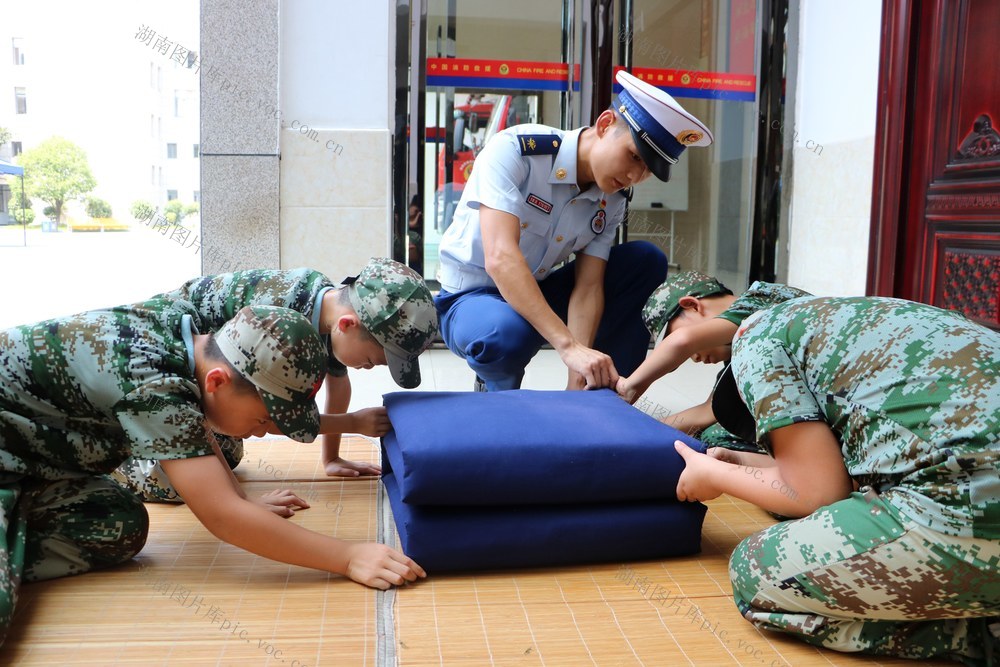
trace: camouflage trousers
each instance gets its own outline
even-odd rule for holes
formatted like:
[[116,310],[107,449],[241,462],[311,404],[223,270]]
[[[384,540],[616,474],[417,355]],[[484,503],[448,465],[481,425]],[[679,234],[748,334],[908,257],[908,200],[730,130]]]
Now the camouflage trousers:
[[[122,487],[131,491],[145,502],[184,503],[173,487],[158,461],[133,458],[129,458],[109,476]],[[235,468],[244,456],[243,440],[231,438],[219,438],[220,449],[230,468]]]
[[729,561],[735,601],[743,616],[760,628],[794,634],[806,642],[836,650],[923,659],[939,656],[974,665],[1000,665],[1000,540],[949,536],[916,524],[896,510],[892,499],[903,491],[891,488],[882,495],[855,493],[804,518],[777,524],[742,541]]
[[731,450],[755,453],[766,453],[763,449],[755,443],[746,441],[727,431],[720,424],[715,423],[705,429],[698,435],[698,439],[702,441],[707,447],[720,447]]
[[14,483],[0,485],[0,644],[2,644],[13,617],[20,584],[78,574],[123,563],[139,552],[146,542],[149,522],[147,513],[141,502],[105,476],[90,476],[58,481],[27,479]]

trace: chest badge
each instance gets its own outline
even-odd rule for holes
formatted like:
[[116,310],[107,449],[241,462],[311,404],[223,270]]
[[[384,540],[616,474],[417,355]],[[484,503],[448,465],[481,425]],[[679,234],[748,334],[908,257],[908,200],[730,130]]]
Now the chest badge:
[[594,234],[601,234],[606,226],[606,214],[605,210],[601,209],[594,216],[591,221],[591,229]]
[[602,198],[598,204],[599,209],[592,219],[591,222],[591,229],[594,234],[601,234],[606,226],[606,199]]
[[554,205],[541,198],[534,194],[529,194],[526,200],[527,203],[546,214],[550,214]]

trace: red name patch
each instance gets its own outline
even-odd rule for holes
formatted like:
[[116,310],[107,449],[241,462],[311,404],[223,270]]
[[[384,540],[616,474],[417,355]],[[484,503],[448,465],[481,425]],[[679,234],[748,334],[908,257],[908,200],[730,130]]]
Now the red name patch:
[[550,214],[553,207],[552,204],[540,198],[533,194],[529,194],[526,201],[530,205],[542,211],[547,214]]

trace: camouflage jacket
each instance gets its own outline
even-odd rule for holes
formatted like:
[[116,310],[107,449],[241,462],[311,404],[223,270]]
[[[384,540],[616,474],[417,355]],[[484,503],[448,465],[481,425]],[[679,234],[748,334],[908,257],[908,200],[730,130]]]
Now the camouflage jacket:
[[[160,295],[166,298],[190,301],[196,308],[203,324],[203,333],[215,332],[234,316],[237,311],[246,306],[265,305],[285,307],[300,312],[319,330],[320,301],[327,290],[336,288],[323,273],[306,268],[291,270],[271,270],[267,269],[247,270],[192,279],[177,289]],[[345,376],[348,370],[330,352],[327,372],[334,376]],[[329,335],[322,335],[327,350],[331,351]]]
[[898,299],[853,297],[800,299],[780,304],[749,317],[734,337],[732,365],[741,396],[756,419],[758,440],[769,449],[766,434],[791,423],[816,420],[827,422],[839,440],[847,470],[854,480],[879,492],[891,492],[900,510],[919,524],[947,534],[1000,539],[1000,335],[953,312]]
[[130,455],[151,459],[180,459],[211,454],[201,406],[201,393],[195,377],[192,335],[201,324],[193,306],[187,302],[155,298],[145,302],[19,326],[0,332],[0,482],[12,481],[22,476],[55,479],[110,472]]
[[792,299],[812,296],[811,294],[800,289],[786,285],[756,281],[722,313],[718,317],[739,326],[748,316],[758,311]]

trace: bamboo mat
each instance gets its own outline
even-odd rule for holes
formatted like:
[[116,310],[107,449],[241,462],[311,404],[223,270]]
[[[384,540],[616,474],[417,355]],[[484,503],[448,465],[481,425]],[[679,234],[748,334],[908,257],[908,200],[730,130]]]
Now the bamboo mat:
[[[223,543],[207,532],[185,506],[148,504],[151,526],[146,548],[130,563],[112,570],[23,586],[13,626],[0,653],[0,664],[27,665],[284,665],[294,667],[376,664],[376,592],[339,576],[269,561]],[[292,488],[313,506],[290,519],[308,528],[348,540],[376,540],[378,480],[367,478],[342,482],[325,476],[320,468],[318,445],[301,445],[285,439],[248,442],[246,456],[236,471],[250,496],[276,488]],[[378,444],[363,438],[349,438],[342,448],[345,457],[357,460],[378,460]]]
[[[435,576],[421,583],[382,594],[339,577],[269,561],[222,543],[209,534],[184,506],[150,505],[151,529],[147,545],[133,562],[113,570],[24,586],[9,637],[0,651],[0,665],[214,665],[314,667],[332,665],[652,665],[741,665],[770,666],[913,665],[907,660],[881,660],[822,651],[774,633],[760,633],[735,611],[727,574],[728,556],[742,538],[774,522],[767,514],[743,502],[724,498],[709,503],[701,555],[657,562]],[[370,478],[341,481],[326,477],[319,465],[319,447],[278,440],[248,442],[246,458],[236,470],[250,496],[276,488],[291,488],[313,505],[291,519],[308,528],[349,540],[397,540],[379,482]],[[344,457],[357,460],[378,460],[378,443],[356,436],[344,439]]]

